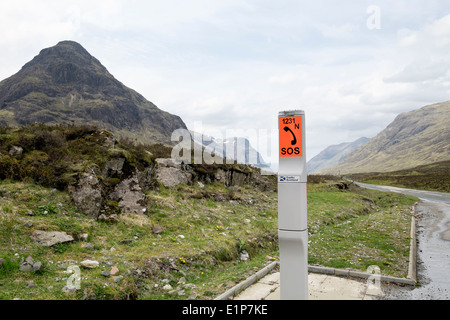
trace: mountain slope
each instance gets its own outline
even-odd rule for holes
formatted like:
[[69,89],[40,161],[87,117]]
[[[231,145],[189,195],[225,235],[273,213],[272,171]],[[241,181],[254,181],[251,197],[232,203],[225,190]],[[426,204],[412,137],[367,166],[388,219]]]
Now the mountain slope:
[[341,162],[352,152],[360,147],[368,141],[369,141],[369,138],[362,137],[352,142],[345,142],[338,145],[333,145],[328,147],[322,151],[317,155],[310,160],[307,164],[307,168],[308,174],[310,174],[321,169],[330,167],[336,165]]
[[336,166],[322,170],[319,173],[342,173],[384,172],[405,169],[436,162],[450,160],[450,101],[424,106],[423,108],[400,114],[389,126],[359,149],[350,154],[346,159]]
[[181,118],[161,110],[138,93],[124,85],[113,77],[104,66],[78,43],[71,41],[62,41],[53,47],[41,50],[40,54],[23,66],[18,73],[0,82],[0,124],[17,126],[38,122],[53,124],[60,123],[93,124],[111,131],[117,135],[150,144],[159,142],[170,143],[170,137],[173,130],[186,127]]

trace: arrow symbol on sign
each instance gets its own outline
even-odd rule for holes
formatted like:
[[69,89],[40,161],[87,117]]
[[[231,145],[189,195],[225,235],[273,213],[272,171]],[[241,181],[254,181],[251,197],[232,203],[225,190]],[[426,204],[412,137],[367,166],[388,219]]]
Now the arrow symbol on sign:
[[294,133],[290,128],[286,126],[285,128],[284,126],[284,131],[286,132],[290,131],[293,136],[294,139],[291,141],[291,145],[293,145],[293,146],[297,144],[297,139]]

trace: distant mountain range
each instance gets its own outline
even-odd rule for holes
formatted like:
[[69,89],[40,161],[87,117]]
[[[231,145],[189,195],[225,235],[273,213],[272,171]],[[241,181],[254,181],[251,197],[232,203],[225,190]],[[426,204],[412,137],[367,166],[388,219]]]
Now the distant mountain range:
[[337,165],[320,170],[315,173],[323,174],[336,174],[378,172],[385,172],[411,168],[438,162],[450,160],[450,101],[446,101],[398,115],[395,120],[376,136],[359,148],[351,153]]
[[270,166],[264,160],[257,150],[253,148],[248,139],[241,137],[234,137],[222,139],[190,131],[193,141],[204,146],[206,151],[211,154],[215,154],[222,158],[232,159],[237,161],[239,163],[252,165],[259,168],[270,171]]
[[363,137],[351,142],[346,142],[336,145],[329,146],[314,157],[307,163],[307,171],[309,175],[321,169],[327,168],[336,165],[344,160],[350,153],[359,148],[368,141],[371,139]]
[[137,92],[127,87],[113,77],[104,66],[78,43],[71,41],[61,41],[56,46],[42,50],[39,54],[23,66],[19,72],[0,82],[0,124],[16,126],[38,122],[50,124],[93,124],[101,128],[109,130],[119,137],[126,137],[146,144],[163,143],[171,143],[170,138],[173,131],[180,128],[186,129],[186,125],[180,117],[161,110]]

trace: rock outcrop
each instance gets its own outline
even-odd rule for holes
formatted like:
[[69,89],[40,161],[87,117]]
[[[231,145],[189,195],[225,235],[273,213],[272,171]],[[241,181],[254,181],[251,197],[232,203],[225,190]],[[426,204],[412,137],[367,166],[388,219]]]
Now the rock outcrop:
[[153,175],[154,166],[141,171],[135,168],[131,173],[127,173],[123,170],[125,166],[131,167],[126,158],[116,158],[107,161],[102,169],[96,168],[91,168],[90,172],[86,172],[80,175],[76,183],[68,188],[73,200],[77,206],[78,210],[91,217],[97,219],[101,216],[102,220],[109,221],[108,216],[123,212],[141,214],[146,213],[145,198],[144,190],[150,188],[152,184],[151,180]]
[[156,178],[159,181],[166,187],[173,187],[180,184],[187,184],[191,183],[193,176],[193,169],[189,166],[180,164],[176,164],[173,159],[157,159]]
[[140,187],[139,182],[136,175],[135,175],[122,181],[117,185],[113,192],[110,196],[112,200],[118,201],[118,206],[121,212],[134,213],[138,214],[142,214],[146,212],[145,201],[145,195]]
[[101,187],[98,178],[94,174],[84,173],[80,178],[76,186],[69,186],[69,191],[78,209],[78,210],[91,217],[97,218],[101,209],[102,200],[102,196]]
[[[192,185],[198,182],[207,184],[217,182],[229,187],[233,186],[250,185],[263,191],[275,189],[275,184],[266,177],[262,176],[258,169],[245,166],[212,166],[208,167],[194,165],[178,164],[171,159],[158,159],[146,168],[140,170],[131,166],[126,158],[118,158],[107,160],[103,168],[91,168],[89,172],[82,173],[75,184],[69,187],[69,191],[79,211],[93,218],[105,221],[115,221],[117,214],[124,213],[145,214],[147,210],[147,200],[145,196],[145,191],[158,187],[159,183],[167,189],[181,184]],[[125,170],[125,168],[133,168],[133,170]],[[108,217],[115,217],[109,220]]]

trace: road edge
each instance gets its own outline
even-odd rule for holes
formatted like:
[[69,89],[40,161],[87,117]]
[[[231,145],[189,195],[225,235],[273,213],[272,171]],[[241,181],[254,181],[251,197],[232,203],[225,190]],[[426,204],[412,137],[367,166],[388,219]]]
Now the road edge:
[[[272,263],[240,283],[236,285],[214,299],[215,300],[229,300],[236,296],[243,291],[264,277],[277,266],[280,264],[277,260]],[[350,277],[362,279],[368,279],[375,276],[373,274],[365,272],[346,269],[340,269],[309,265],[308,268],[308,272],[341,277]],[[408,277],[406,278],[400,278],[380,274],[380,281],[388,283],[394,283],[412,286],[416,286],[416,280]]]
[[417,282],[417,250],[416,229],[416,221],[415,217],[416,211],[416,207],[418,203],[416,203],[412,208],[411,226],[410,241],[410,254],[409,263],[408,274],[407,278],[411,279],[416,282]]

